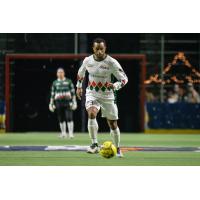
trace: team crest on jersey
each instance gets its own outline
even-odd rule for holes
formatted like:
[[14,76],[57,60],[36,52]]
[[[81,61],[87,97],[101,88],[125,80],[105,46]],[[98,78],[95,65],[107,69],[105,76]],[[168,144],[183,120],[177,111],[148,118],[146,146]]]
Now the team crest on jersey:
[[63,82],[64,85],[68,85],[70,83],[67,82]]
[[87,67],[89,68],[94,66],[92,64],[88,64]]
[[110,69],[106,66],[101,65],[99,68],[107,70],[108,70]]

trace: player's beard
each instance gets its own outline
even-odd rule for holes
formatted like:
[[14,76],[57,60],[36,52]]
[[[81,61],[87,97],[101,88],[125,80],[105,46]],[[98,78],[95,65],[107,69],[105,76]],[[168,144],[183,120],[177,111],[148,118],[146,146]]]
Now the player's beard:
[[97,58],[95,59],[100,60],[104,60],[106,56],[106,54],[98,54],[94,56]]

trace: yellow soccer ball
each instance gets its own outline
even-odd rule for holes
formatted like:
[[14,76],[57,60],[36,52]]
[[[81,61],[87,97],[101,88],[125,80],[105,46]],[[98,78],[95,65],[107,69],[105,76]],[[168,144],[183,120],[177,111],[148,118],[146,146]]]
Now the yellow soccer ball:
[[100,148],[100,152],[99,152],[101,156],[103,156],[105,158],[111,158],[115,156],[117,152],[117,149],[114,144],[110,141],[105,141],[107,142],[104,142],[102,146]]

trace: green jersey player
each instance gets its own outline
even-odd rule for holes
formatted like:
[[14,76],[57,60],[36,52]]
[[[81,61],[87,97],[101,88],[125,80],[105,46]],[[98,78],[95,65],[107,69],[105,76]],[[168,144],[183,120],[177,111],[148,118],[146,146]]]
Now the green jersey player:
[[[88,86],[86,90],[86,100],[85,105],[88,115],[88,129],[90,137],[92,141],[92,145],[88,149],[87,153],[98,153],[99,149],[97,139],[98,125],[96,117],[101,108],[102,117],[106,118],[109,126],[111,135],[117,148],[117,157],[123,157],[122,153],[120,149],[120,131],[117,124],[118,116],[118,110],[117,106],[115,102],[115,98],[114,91],[121,89],[128,81],[128,79],[121,66],[117,60],[106,54],[106,41],[100,38],[98,38],[93,41],[93,50],[94,54],[84,59],[83,63],[78,72],[77,79],[77,90],[76,92],[79,99],[81,98],[82,94],[82,83],[84,79],[86,70],[89,74]],[[111,76],[115,76],[117,80],[115,83],[111,83]]]
[[77,109],[77,104],[76,99],[74,86],[71,80],[65,77],[65,73],[63,68],[59,68],[57,71],[57,80],[54,81],[51,88],[51,95],[49,107],[50,111],[53,112],[56,110],[60,126],[61,132],[62,133],[58,136],[62,138],[67,137],[66,128],[66,121],[68,127],[69,137],[72,138],[74,137],[73,132],[74,128],[73,117],[73,110]]

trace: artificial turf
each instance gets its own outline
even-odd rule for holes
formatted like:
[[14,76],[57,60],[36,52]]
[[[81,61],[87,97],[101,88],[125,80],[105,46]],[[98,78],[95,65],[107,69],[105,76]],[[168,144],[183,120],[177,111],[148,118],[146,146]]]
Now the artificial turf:
[[[137,165],[142,166],[191,166],[200,165],[200,152],[140,152],[136,151],[130,152],[124,152],[125,157],[120,159],[116,158],[106,159],[97,154],[95,155],[88,154],[84,152],[56,151],[0,151],[0,165],[7,166],[72,166],[111,166],[133,166]],[[122,146],[135,146],[139,147],[142,146],[149,147],[147,146],[158,147],[200,147],[200,134],[130,134],[121,133],[121,140]],[[0,146],[11,145],[15,146],[42,145],[90,145],[88,134],[75,134],[75,139],[62,139],[58,138],[56,133],[10,133],[6,134],[0,134]],[[100,143],[107,140],[111,140],[110,135],[101,133],[98,135]]]

